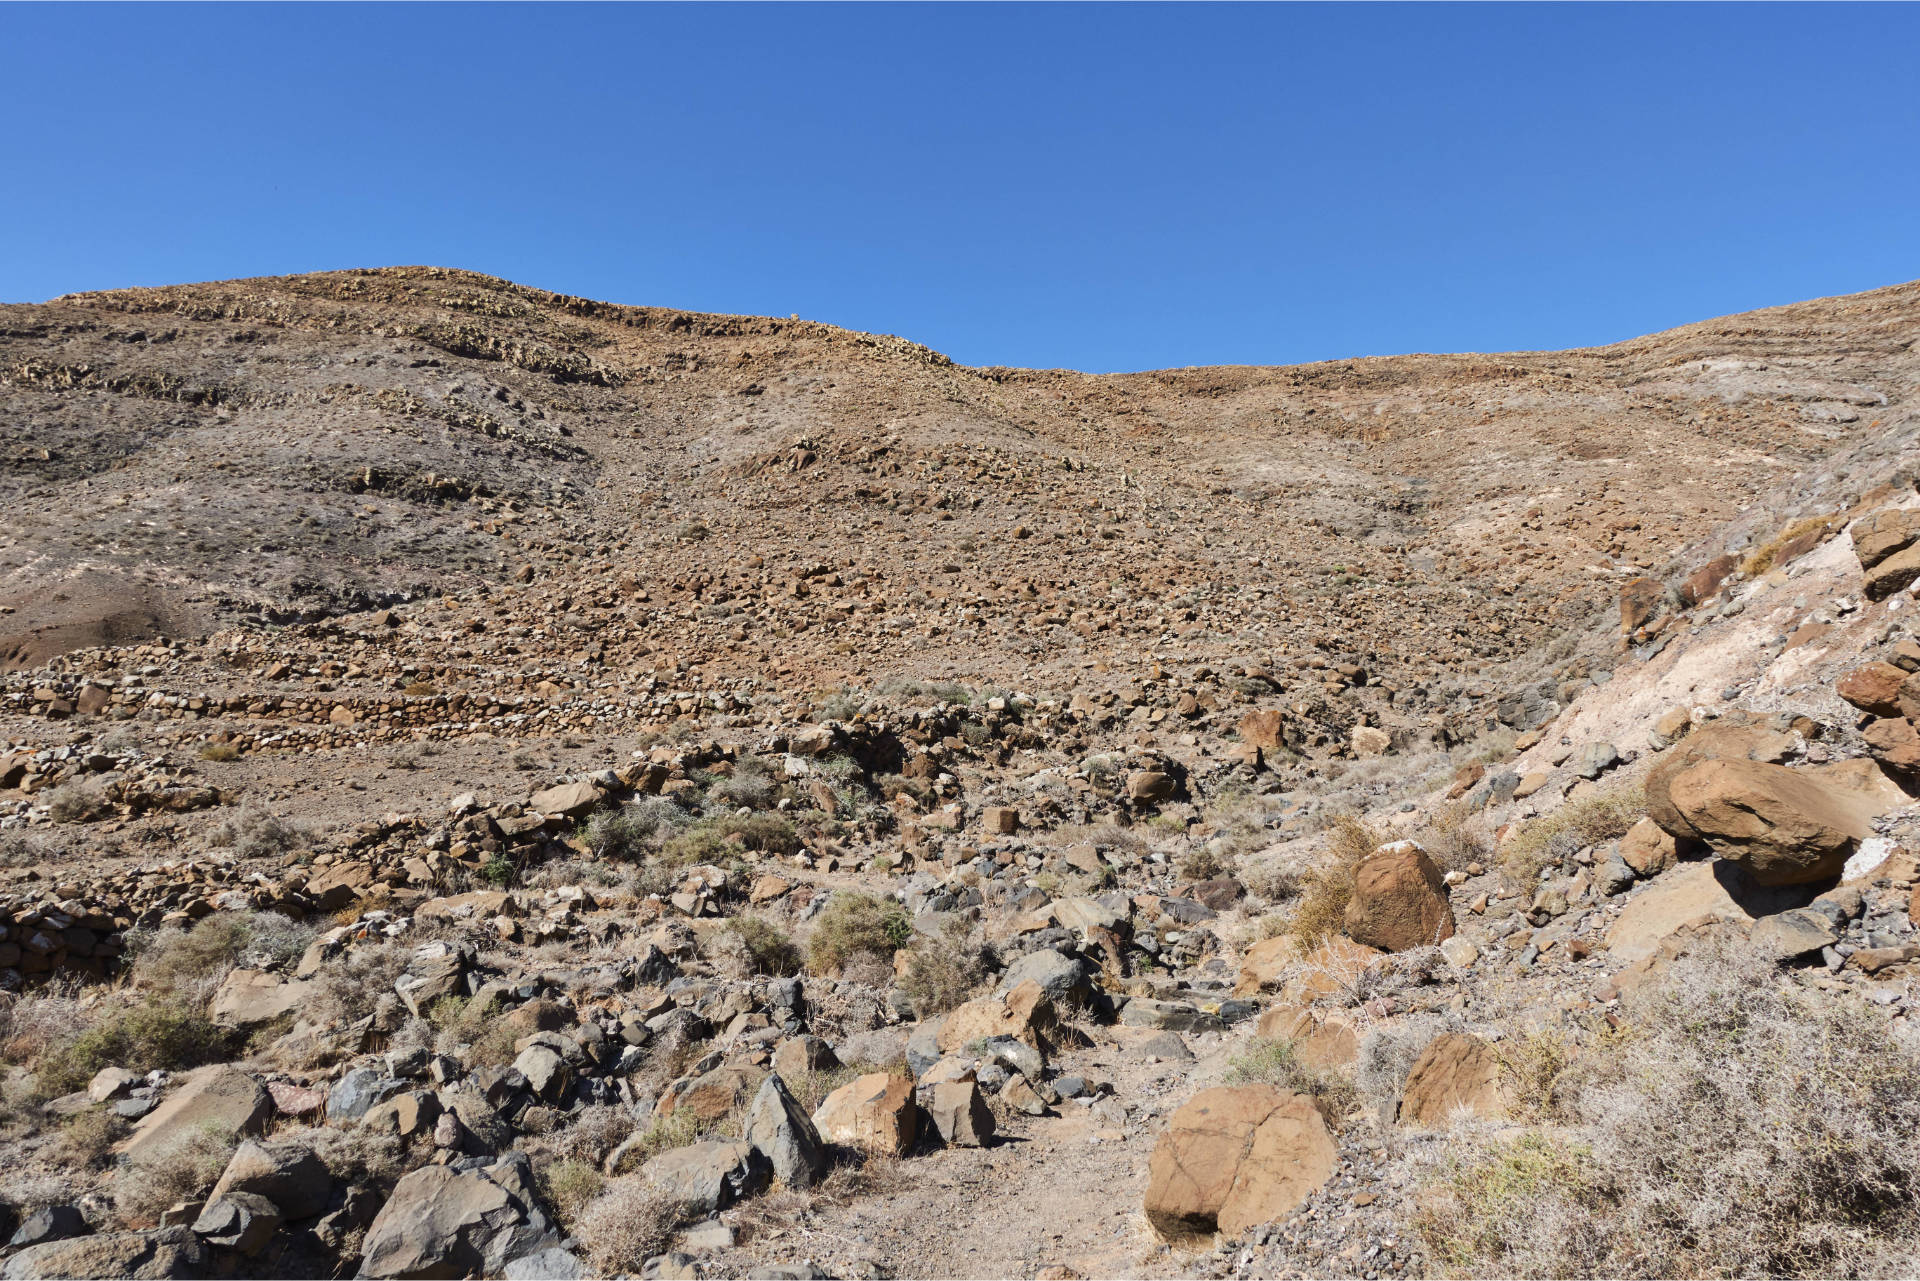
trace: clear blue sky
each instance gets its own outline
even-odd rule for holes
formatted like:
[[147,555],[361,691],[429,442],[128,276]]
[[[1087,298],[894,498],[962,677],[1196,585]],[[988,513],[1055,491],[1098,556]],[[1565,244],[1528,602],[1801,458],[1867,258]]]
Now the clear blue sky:
[[1273,363],[1390,352],[1547,348],[1600,343],[1724,313],[1920,278],[1920,6],[1219,6],[55,6],[0,4],[0,117],[8,124],[0,201],[0,301],[40,300],[66,291],[398,263],[455,265],[610,301],[805,317],[915,338],[966,362],[1109,370],[1215,363]]

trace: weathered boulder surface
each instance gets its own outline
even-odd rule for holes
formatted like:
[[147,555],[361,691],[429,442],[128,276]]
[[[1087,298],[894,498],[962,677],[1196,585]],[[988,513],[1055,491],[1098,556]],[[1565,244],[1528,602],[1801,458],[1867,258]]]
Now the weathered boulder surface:
[[818,1130],[794,1097],[778,1073],[765,1077],[749,1108],[746,1140],[765,1157],[776,1180],[789,1187],[807,1187],[825,1173],[827,1164],[825,1149]]
[[1251,1226],[1283,1217],[1329,1178],[1337,1165],[1337,1149],[1321,1115],[1309,1098],[1264,1085],[1204,1089],[1175,1112],[1152,1152],[1144,1209],[1149,1222],[1162,1237],[1181,1245],[1201,1244],[1216,1231],[1233,1235]]
[[1443,1127],[1456,1112],[1463,1109],[1481,1118],[1494,1119],[1505,1116],[1510,1105],[1498,1056],[1491,1044],[1472,1036],[1448,1031],[1431,1041],[1408,1072],[1399,1107],[1400,1122],[1425,1127]]
[[1360,863],[1354,873],[1353,891],[1345,912],[1344,925],[1347,935],[1358,943],[1389,952],[1436,945],[1454,933],[1455,922],[1442,872],[1421,847],[1409,840],[1384,846]]
[[0,1267],[0,1277],[8,1281],[51,1281],[74,1278],[136,1278],[143,1279],[196,1278],[208,1275],[210,1252],[187,1226],[174,1226],[151,1231],[105,1233],[44,1243],[21,1250]]
[[368,1278],[449,1278],[473,1274],[498,1275],[510,1260],[560,1243],[536,1196],[530,1161],[523,1153],[512,1152],[487,1165],[471,1159],[462,1166],[427,1165],[402,1176],[366,1233],[359,1276]]
[[913,1083],[909,1078],[883,1073],[864,1075],[828,1094],[812,1117],[819,1135],[828,1141],[893,1155],[904,1153],[914,1140],[918,1125],[918,1108],[914,1099]]
[[1793,769],[1754,761],[1712,760],[1695,766],[1670,780],[1669,797],[1683,821],[1721,857],[1740,863],[1763,885],[1795,884],[1837,876],[1860,840],[1873,836],[1872,819],[1905,799],[1871,761],[1843,761],[1830,766]]
[[274,1111],[269,1092],[249,1074],[225,1064],[199,1068],[188,1075],[184,1083],[135,1125],[131,1133],[115,1150],[128,1164],[142,1164],[172,1152],[177,1145],[206,1130],[224,1136],[257,1134]]
[[642,1169],[646,1179],[675,1201],[702,1213],[713,1213],[766,1187],[771,1173],[770,1161],[751,1143],[707,1141],[665,1152],[651,1161]]

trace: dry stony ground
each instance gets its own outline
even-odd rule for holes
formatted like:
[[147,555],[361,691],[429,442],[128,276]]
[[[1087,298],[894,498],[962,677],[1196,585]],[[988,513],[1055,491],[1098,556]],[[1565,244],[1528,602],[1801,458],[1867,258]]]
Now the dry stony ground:
[[[800,322],[614,307],[446,270],[407,268],[89,295],[0,310],[0,915],[0,1194],[17,1224],[0,1275],[740,1275],[949,1276],[1874,1274],[1913,1247],[1916,1101],[1909,784],[1920,769],[1914,458],[1916,285],[1729,318],[1598,350],[1112,375],[962,368],[913,343]],[[1850,1159],[1802,1172],[1792,1143],[1733,1122],[1696,1143],[1694,1098],[1731,1117],[1787,1114]],[[1753,1010],[1734,1054],[1700,1048],[1725,1009]],[[1644,1134],[1684,1135],[1693,1166]]]

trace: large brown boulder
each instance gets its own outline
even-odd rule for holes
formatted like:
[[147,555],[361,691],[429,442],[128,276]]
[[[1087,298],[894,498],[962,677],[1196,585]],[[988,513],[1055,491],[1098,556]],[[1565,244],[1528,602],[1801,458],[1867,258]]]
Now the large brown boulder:
[[1354,873],[1353,891],[1344,916],[1345,933],[1356,942],[1389,952],[1436,945],[1454,933],[1455,922],[1442,872],[1418,845],[1408,840],[1384,846],[1360,863]]
[[1647,774],[1643,783],[1647,815],[1664,830],[1677,838],[1699,839],[1671,802],[1668,794],[1673,778],[1706,761],[1723,759],[1774,762],[1782,761],[1795,745],[1792,736],[1757,724],[1724,723],[1701,727],[1667,752]]
[[1853,522],[1850,531],[1854,549],[1863,569],[1872,570],[1892,556],[1906,549],[1920,539],[1920,510],[1906,509],[1884,509],[1866,515]]
[[1920,577],[1920,546],[1911,546],[1890,556],[1865,572],[1863,583],[1864,594],[1872,601],[1882,600],[1907,587]]
[[1408,1073],[1399,1105],[1399,1121],[1423,1127],[1443,1127],[1454,1114],[1462,1109],[1487,1120],[1505,1116],[1510,1105],[1499,1057],[1491,1045],[1473,1036],[1448,1032],[1436,1037],[1424,1050]]
[[976,1041],[1004,1037],[1020,1040],[1046,1055],[1052,1052],[1058,1039],[1058,1018],[1052,1002],[1038,982],[1028,978],[1003,994],[985,996],[965,1003],[948,1014],[937,1035],[937,1048],[944,1053],[956,1052]]
[[1180,1245],[1203,1245],[1216,1230],[1230,1235],[1285,1216],[1330,1177],[1338,1162],[1336,1146],[1312,1100],[1264,1084],[1203,1090],[1174,1113],[1152,1152],[1144,1210],[1158,1234]]
[[1872,756],[1891,772],[1909,779],[1920,776],[1920,734],[1911,722],[1903,717],[1887,717],[1873,722],[1863,731],[1862,736]]
[[862,1076],[827,1095],[811,1118],[818,1133],[826,1141],[891,1155],[903,1154],[912,1143],[918,1128],[918,1110],[914,1097],[913,1080],[881,1072]]
[[1872,662],[1849,672],[1836,683],[1835,692],[1848,703],[1875,716],[1888,717],[1901,715],[1899,700],[1901,687],[1909,674],[1903,669],[1887,662]]
[[1262,709],[1247,712],[1238,723],[1237,727],[1242,743],[1268,751],[1280,750],[1284,745],[1284,714],[1277,709]]
[[1837,876],[1858,842],[1873,835],[1871,820],[1905,799],[1871,761],[1845,761],[1831,766],[1794,769],[1752,761],[1717,760],[1701,763],[1672,779],[1669,789],[1671,802],[1686,824],[1720,856],[1743,866],[1761,885],[1798,884]]

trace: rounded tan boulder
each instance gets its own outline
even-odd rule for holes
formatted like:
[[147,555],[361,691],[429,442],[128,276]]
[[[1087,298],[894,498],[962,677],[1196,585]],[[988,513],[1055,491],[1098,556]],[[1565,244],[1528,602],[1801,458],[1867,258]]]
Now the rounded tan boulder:
[[1698,835],[1671,802],[1669,792],[1673,780],[1686,771],[1709,760],[1741,760],[1778,762],[1794,747],[1792,736],[1754,724],[1719,724],[1698,729],[1675,747],[1648,772],[1644,781],[1646,814],[1661,828],[1676,838],[1698,839]]
[[1454,934],[1455,922],[1442,872],[1416,843],[1402,840],[1382,847],[1358,865],[1344,919],[1345,933],[1358,943],[1390,952],[1435,945]]
[[1481,1118],[1494,1119],[1506,1116],[1509,1105],[1499,1058],[1492,1046],[1476,1037],[1458,1033],[1443,1033],[1430,1042],[1408,1073],[1399,1107],[1400,1122],[1425,1127],[1443,1127],[1455,1113],[1463,1109]]
[[1178,1245],[1203,1246],[1216,1231],[1232,1234],[1286,1215],[1329,1178],[1337,1165],[1337,1149],[1321,1115],[1310,1099],[1263,1084],[1203,1090],[1174,1113],[1152,1152],[1144,1207],[1148,1220],[1162,1237]]

